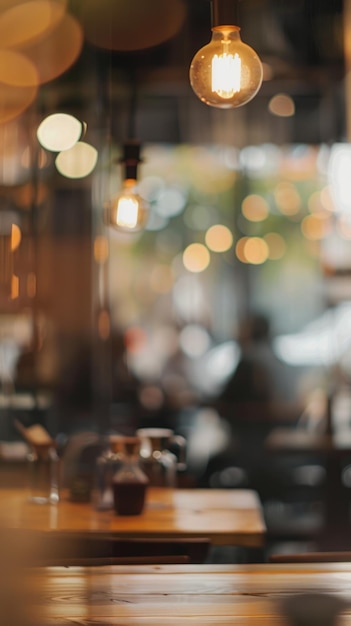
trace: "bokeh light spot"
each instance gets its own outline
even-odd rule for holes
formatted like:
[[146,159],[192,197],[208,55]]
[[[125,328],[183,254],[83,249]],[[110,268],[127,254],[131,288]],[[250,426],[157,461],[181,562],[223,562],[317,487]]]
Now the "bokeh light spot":
[[41,122],[37,130],[37,136],[38,140],[43,147],[49,151],[58,152],[70,149],[77,143],[81,136],[82,132],[82,125],[80,121],[71,115],[63,113],[56,113],[48,116]]
[[271,113],[276,116],[283,117],[292,117],[295,113],[295,106],[294,102],[292,98],[286,94],[278,94],[271,98],[268,106]]
[[229,228],[221,224],[217,224],[208,229],[205,236],[205,241],[208,248],[214,252],[224,252],[230,249],[233,243],[233,236]]
[[260,195],[256,194],[250,194],[243,200],[242,205],[242,212],[245,218],[250,221],[255,222],[263,221],[268,218],[269,212],[269,208],[268,204],[264,198]]
[[190,324],[185,326],[180,333],[179,340],[182,351],[191,358],[197,358],[203,355],[209,349],[211,341],[207,330],[201,326],[196,324]]
[[135,326],[130,326],[125,332],[124,337],[124,341],[127,351],[131,353],[136,353],[141,351],[145,346],[147,342],[147,335],[145,331],[141,327]]
[[11,231],[11,249],[12,251],[16,250],[19,246],[22,238],[21,230],[18,225],[14,224],[12,224]]
[[263,264],[268,259],[269,255],[269,249],[267,244],[265,240],[259,237],[252,237],[247,239],[244,246],[244,255],[248,263],[256,265]]
[[103,264],[107,261],[109,254],[109,246],[108,239],[103,236],[97,236],[94,241],[94,257],[95,261],[99,264]]
[[247,242],[249,238],[247,237],[242,237],[237,241],[235,249],[236,255],[239,261],[243,263],[247,263],[247,260],[244,252],[246,243]]
[[22,54],[15,51],[2,49],[0,52],[0,82],[15,87],[37,87],[39,83],[39,79],[37,71],[33,63]]
[[299,211],[301,207],[301,198],[294,184],[290,182],[280,182],[276,187],[274,191],[274,195],[276,204],[279,209],[283,214],[288,216],[292,215],[296,215]]
[[66,0],[33,0],[26,2],[22,2],[15,5],[0,13],[0,40],[2,48],[16,48],[33,43],[57,25],[64,15],[67,3]]
[[209,266],[210,260],[210,255],[208,249],[202,244],[195,243],[190,245],[184,250],[183,257],[183,263],[186,269],[191,272],[198,273],[203,271]]
[[301,223],[301,230],[304,236],[308,239],[312,240],[316,240],[323,239],[327,235],[331,228],[331,224],[328,217],[323,214],[314,214],[305,217]]
[[25,54],[35,66],[37,70],[40,84],[48,82],[58,77],[71,67],[80,54],[83,43],[83,34],[81,26],[75,18],[69,14],[65,14],[56,27],[45,37],[40,38],[40,40],[31,46],[25,49]]
[[12,300],[17,299],[19,296],[19,278],[17,275],[13,274],[11,278],[11,296],[10,296]]
[[82,178],[88,176],[94,169],[96,165],[98,156],[97,150],[92,146],[84,142],[78,142],[70,149],[59,153],[55,161],[57,169],[63,176],[73,179]]

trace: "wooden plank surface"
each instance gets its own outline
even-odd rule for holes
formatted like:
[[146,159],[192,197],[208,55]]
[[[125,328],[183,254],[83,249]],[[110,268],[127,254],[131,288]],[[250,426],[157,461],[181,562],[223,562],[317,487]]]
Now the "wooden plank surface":
[[39,623],[61,625],[76,624],[106,624],[144,626],[163,624],[171,626],[181,623],[194,624],[259,624],[263,626],[270,624],[284,626],[285,621],[281,611],[281,601],[291,595],[309,592],[334,595],[345,600],[345,607],[342,612],[342,624],[351,625],[351,564],[339,564],[285,565],[218,565],[128,566],[104,568],[51,568],[33,571],[30,580],[32,589],[31,604]]
[[52,531],[84,531],[114,533],[118,536],[128,538],[142,537],[183,538],[208,537],[215,546],[228,544],[251,547],[261,547],[264,543],[266,529],[259,499],[255,491],[245,490],[191,489],[187,490],[176,489],[149,488],[144,512],[138,516],[119,516],[110,511],[96,511],[90,503],[81,503],[71,502],[65,493],[58,505],[40,505],[29,503],[26,490],[16,489],[0,489],[0,519],[5,526]]

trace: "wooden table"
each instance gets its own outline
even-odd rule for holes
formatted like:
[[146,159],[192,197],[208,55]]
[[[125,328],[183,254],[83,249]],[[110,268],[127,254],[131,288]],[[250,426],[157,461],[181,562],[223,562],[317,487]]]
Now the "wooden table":
[[301,455],[304,460],[309,454],[313,458],[319,457],[324,465],[326,472],[324,491],[324,516],[325,520],[324,527],[317,540],[321,548],[328,549],[351,549],[351,526],[349,512],[349,493],[342,483],[342,461],[351,456],[351,432],[320,433],[302,429],[282,428],[272,429],[272,431],[265,441],[266,449],[274,453],[283,454]]
[[271,450],[290,452],[296,452],[340,455],[351,452],[351,431],[342,431],[331,434],[310,431],[302,428],[274,428],[268,436],[265,443],[266,447]]
[[124,517],[116,515],[111,511],[97,511],[88,503],[71,502],[65,493],[58,505],[42,505],[29,503],[26,490],[18,489],[0,489],[0,520],[6,526],[49,531],[106,532],[124,538],[187,538],[208,537],[213,545],[232,545],[248,547],[263,547],[266,531],[260,501],[256,492],[248,490],[202,489],[185,489],[149,488],[145,510],[141,515]]
[[49,624],[53,626],[92,625],[147,626],[214,625],[286,626],[282,614],[280,602],[291,595],[312,592],[332,595],[344,599],[345,605],[342,609],[342,626],[351,625],[351,563],[330,564],[268,565],[179,565],[157,566],[120,566],[97,568],[52,568],[31,571],[30,582],[36,592],[30,594],[32,609],[36,610],[35,624]]

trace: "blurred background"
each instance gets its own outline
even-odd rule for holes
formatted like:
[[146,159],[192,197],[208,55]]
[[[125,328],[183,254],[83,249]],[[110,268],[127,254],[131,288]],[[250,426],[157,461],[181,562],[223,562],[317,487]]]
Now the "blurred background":
[[[211,14],[208,0],[117,0],[0,0],[0,257],[0,436],[4,458],[10,443],[19,439],[13,420],[17,416],[26,426],[41,422],[55,438],[78,432],[133,432],[139,426],[166,426],[187,437],[190,484],[233,487],[252,484],[265,498],[267,519],[282,513],[281,493],[273,489],[276,465],[269,466],[264,485],[251,478],[248,457],[257,453],[272,424],[322,423],[326,416],[325,401],[333,394],[333,420],[347,426],[351,419],[351,167],[350,132],[351,4],[349,0],[243,0],[238,4],[242,39],[256,50],[263,62],[264,80],[258,95],[243,108],[227,110],[211,108],[199,101],[189,85],[189,66],[196,51],[211,39]],[[274,411],[266,414],[262,396],[254,400],[260,426],[252,427],[242,455],[237,454],[231,379],[246,349],[248,336],[243,339],[243,322],[265,319],[267,329],[249,349],[266,369],[272,367]],[[131,136],[141,142],[139,193],[149,202],[150,212],[146,227],[137,234],[121,234],[104,224],[104,206],[122,185],[121,147]],[[83,123],[79,149],[51,152],[38,141],[37,128],[52,113],[69,113]],[[299,481],[309,488],[318,486],[324,469],[312,459],[313,469]],[[309,519],[320,511],[307,494]],[[252,391],[238,401],[246,406]]]

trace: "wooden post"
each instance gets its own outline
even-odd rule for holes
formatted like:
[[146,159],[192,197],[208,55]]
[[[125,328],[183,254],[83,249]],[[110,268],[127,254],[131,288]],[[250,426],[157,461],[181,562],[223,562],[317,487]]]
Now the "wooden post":
[[351,0],[344,0],[343,19],[343,39],[344,49],[345,71],[345,100],[346,122],[346,139],[349,143],[351,140]]

